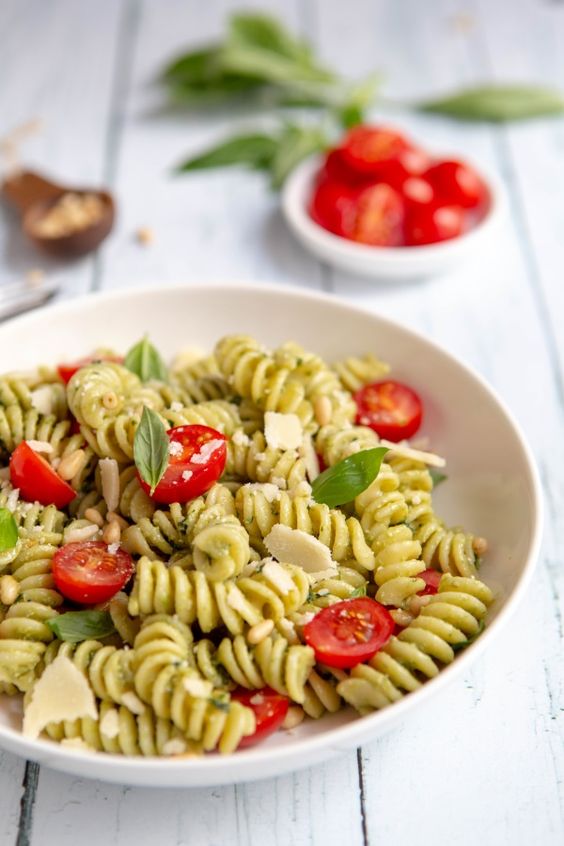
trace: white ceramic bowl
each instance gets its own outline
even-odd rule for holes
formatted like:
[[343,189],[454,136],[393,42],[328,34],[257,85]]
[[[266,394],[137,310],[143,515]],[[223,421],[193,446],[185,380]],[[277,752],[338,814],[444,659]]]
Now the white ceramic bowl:
[[412,247],[377,247],[356,243],[331,233],[313,221],[308,212],[308,206],[313,189],[314,178],[322,162],[321,158],[316,156],[301,163],[291,174],[284,184],[282,195],[282,210],[288,225],[300,242],[320,259],[346,271],[380,280],[398,281],[448,272],[458,265],[478,255],[491,244],[502,217],[502,192],[495,178],[484,173],[481,167],[475,168],[483,177],[490,192],[491,200],[489,209],[482,221],[466,234],[441,243]]
[[421,394],[426,410],[424,432],[447,459],[449,479],[437,491],[438,506],[446,519],[487,536],[491,547],[482,569],[483,578],[500,591],[484,634],[436,678],[388,709],[360,718],[349,710],[317,721],[307,721],[289,734],[281,731],[262,745],[225,757],[209,755],[200,759],[135,759],[79,752],[47,741],[26,740],[18,731],[20,719],[12,699],[0,700],[0,747],[55,768],[82,776],[147,786],[200,786],[242,781],[272,776],[317,763],[382,734],[464,674],[505,623],[524,592],[532,572],[540,541],[541,515],[539,484],[531,453],[511,415],[478,376],[430,341],[388,320],[321,295],[267,286],[207,286],[166,288],[90,296],[47,308],[0,326],[0,353],[4,369],[29,368],[40,362],[54,363],[79,357],[102,345],[124,351],[146,332],[164,355],[170,356],[182,346],[200,345],[210,349],[222,334],[249,332],[270,345],[292,338],[330,359],[372,350],[392,364],[394,376],[413,385]]

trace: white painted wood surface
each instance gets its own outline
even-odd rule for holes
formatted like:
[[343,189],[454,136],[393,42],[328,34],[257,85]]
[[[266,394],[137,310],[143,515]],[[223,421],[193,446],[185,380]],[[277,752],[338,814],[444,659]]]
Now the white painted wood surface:
[[[478,369],[499,392],[520,420],[538,457],[544,484],[548,519],[542,558],[528,600],[472,673],[427,710],[381,740],[326,766],[257,784],[194,791],[130,789],[74,779],[0,754],[0,811],[2,843],[67,846],[103,844],[236,846],[407,843],[493,846],[498,844],[555,846],[564,842],[564,566],[562,551],[564,484],[564,285],[564,122],[543,119],[510,127],[466,126],[438,118],[376,108],[373,116],[396,122],[432,148],[459,151],[497,172],[505,185],[510,214],[494,251],[446,278],[404,285],[371,285],[320,265],[293,242],[280,217],[276,200],[259,175],[234,170],[172,179],[171,165],[250,115],[243,110],[192,115],[162,110],[162,97],[152,84],[159,67],[175,50],[219,35],[225,15],[237,4],[212,0],[97,0],[96,4],[66,0],[5,0],[0,5],[0,135],[29,118],[42,118],[44,130],[24,146],[25,162],[72,182],[110,182],[121,203],[118,228],[99,256],[66,268],[46,264],[27,249],[8,214],[0,217],[0,285],[39,265],[64,280],[64,297],[93,288],[146,285],[162,280],[233,278],[287,282],[330,291],[424,331]],[[405,101],[483,79],[542,81],[564,87],[564,3],[553,0],[434,0],[433,4],[410,0],[271,0],[244,4],[273,11],[309,36],[328,61],[353,77],[379,67],[386,75],[385,94]],[[142,248],[133,235],[140,225],[154,229],[155,244]]]

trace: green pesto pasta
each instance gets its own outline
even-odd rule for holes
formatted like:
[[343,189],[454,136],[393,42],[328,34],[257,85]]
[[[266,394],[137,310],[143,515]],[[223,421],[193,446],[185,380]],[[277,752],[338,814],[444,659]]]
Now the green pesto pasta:
[[[212,352],[182,351],[170,366],[138,371],[130,358],[102,349],[65,384],[53,368],[0,377],[0,512],[12,517],[13,542],[0,552],[0,693],[24,696],[24,715],[40,696],[45,677],[62,665],[91,697],[96,709],[70,719],[50,712],[41,731],[44,739],[97,753],[148,757],[235,753],[241,742],[252,742],[261,704],[273,691],[303,717],[318,720],[349,706],[361,715],[391,705],[432,679],[481,633],[494,596],[476,574],[488,547],[484,538],[462,528],[450,528],[435,511],[433,478],[428,467],[442,459],[401,443],[388,450],[377,472],[335,507],[316,497],[316,478],[325,467],[331,475],[382,443],[373,425],[359,425],[355,394],[387,377],[389,366],[372,351],[351,350],[351,355],[330,363],[293,340],[268,348],[249,335],[235,334],[219,339]],[[389,622],[389,633],[373,651],[364,629],[356,629],[352,646],[343,633],[345,658],[316,635],[335,614],[360,619],[368,606]],[[47,464],[52,494],[28,495],[29,486],[10,470],[10,458],[23,442]],[[164,461],[153,481],[155,443],[164,445]],[[109,568],[110,587],[105,589],[93,560]],[[75,592],[61,563],[69,563],[83,594]],[[353,645],[367,642],[369,651],[349,660]],[[89,575],[72,569],[80,558]],[[128,565],[124,575],[116,570],[118,560]],[[61,487],[67,504],[56,506]]]

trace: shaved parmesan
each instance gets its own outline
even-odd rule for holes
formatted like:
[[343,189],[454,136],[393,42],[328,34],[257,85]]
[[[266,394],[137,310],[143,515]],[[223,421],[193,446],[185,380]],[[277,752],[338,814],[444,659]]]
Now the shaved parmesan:
[[244,596],[241,592],[235,585],[231,585],[227,598],[227,604],[234,610],[243,613],[247,608],[247,603]]
[[336,564],[332,559],[329,549],[316,538],[301,530],[293,529],[281,524],[276,524],[264,540],[265,545],[271,555],[280,561],[300,566],[305,572],[312,573],[329,570],[335,573],[337,569]]
[[387,447],[391,453],[405,458],[424,463],[430,466],[439,467],[444,467],[446,464],[446,460],[436,454],[414,449],[402,443],[396,443],[382,439],[379,446]]
[[50,415],[54,413],[53,404],[53,394],[51,388],[46,385],[38,388],[31,392],[31,402],[33,407],[43,415]]
[[303,440],[303,443],[300,449],[300,452],[303,457],[307,476],[309,481],[312,482],[320,473],[319,459],[315,450],[312,439],[310,435],[306,435]]
[[35,452],[49,454],[54,452],[53,446],[49,442],[31,439],[26,441],[27,445]]
[[35,739],[50,722],[58,723],[67,720],[74,720],[85,717],[96,719],[98,715],[94,695],[84,675],[69,658],[59,655],[45,670],[33,689],[30,701],[24,712],[23,735]]
[[286,414],[270,411],[265,413],[264,420],[265,427],[264,432],[267,444],[270,448],[286,450],[297,449],[302,445],[303,433],[301,422],[297,415],[293,414]]

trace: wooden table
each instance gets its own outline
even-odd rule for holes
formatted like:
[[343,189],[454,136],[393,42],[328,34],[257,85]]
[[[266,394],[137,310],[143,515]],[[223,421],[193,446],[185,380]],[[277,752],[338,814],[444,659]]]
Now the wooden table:
[[[15,281],[36,266],[63,280],[65,297],[107,288],[222,278],[292,283],[327,291],[424,331],[485,376],[521,421],[538,459],[546,498],[547,526],[542,558],[526,601],[471,674],[406,724],[378,741],[325,766],[266,782],[191,791],[137,789],[75,779],[0,753],[0,829],[3,843],[68,846],[180,844],[213,846],[406,843],[498,846],[564,843],[564,664],[562,626],[564,583],[562,560],[564,469],[564,123],[560,120],[539,120],[509,127],[457,124],[438,118],[376,108],[373,117],[393,121],[433,148],[467,154],[499,174],[511,209],[494,250],[452,275],[423,283],[375,285],[338,273],[312,259],[294,242],[281,219],[277,199],[260,175],[237,171],[211,172],[184,178],[171,177],[171,167],[182,158],[253,115],[245,110],[189,115],[164,109],[162,94],[152,83],[163,62],[179,48],[217,36],[233,4],[219,0],[95,0],[5,0],[0,6],[0,134],[29,119],[41,118],[43,129],[23,146],[25,161],[72,183],[110,183],[120,201],[117,232],[100,254],[64,270],[31,254],[7,214],[0,220],[0,238],[4,246],[0,282]],[[539,81],[564,86],[564,4],[555,0],[435,0],[431,4],[410,0],[273,0],[245,5],[272,10],[312,39],[323,56],[352,78],[378,67],[386,74],[385,94],[406,100],[486,79]],[[134,234],[142,226],[155,232],[152,246],[139,245]]]

